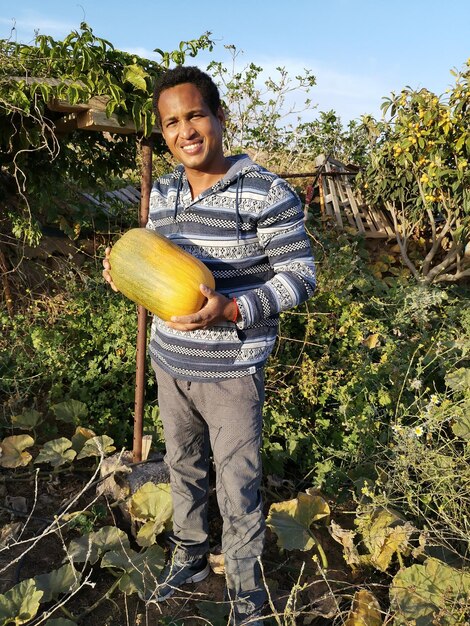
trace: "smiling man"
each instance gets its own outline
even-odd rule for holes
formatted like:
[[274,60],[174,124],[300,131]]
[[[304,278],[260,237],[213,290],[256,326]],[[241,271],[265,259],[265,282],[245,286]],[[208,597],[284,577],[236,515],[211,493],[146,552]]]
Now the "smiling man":
[[[163,602],[186,583],[202,581],[207,575],[209,469],[212,458],[216,473],[217,500],[223,521],[222,548],[225,558],[227,597],[231,602],[233,624],[261,624],[265,592],[260,565],[265,533],[261,494],[261,465],[262,409],[264,398],[264,366],[276,340],[280,312],[300,304],[314,294],[315,270],[300,199],[285,181],[253,162],[245,155],[225,156],[223,150],[224,114],[217,87],[209,76],[195,67],[179,66],[163,74],[155,89],[156,111],[167,147],[180,164],[173,172],[156,180],[151,193],[148,228],[154,229],[208,265],[216,280],[216,290],[200,285],[206,301],[200,312],[182,317],[172,317],[168,323],[154,316],[149,349],[158,384],[158,398],[166,445],[166,460],[170,469],[174,513],[171,557],[157,584],[145,600]],[[109,260],[104,260],[104,276],[110,283]]]

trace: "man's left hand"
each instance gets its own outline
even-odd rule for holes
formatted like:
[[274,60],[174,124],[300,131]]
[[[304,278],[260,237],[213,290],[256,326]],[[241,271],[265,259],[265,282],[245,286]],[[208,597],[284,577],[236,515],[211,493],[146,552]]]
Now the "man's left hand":
[[167,323],[168,326],[176,330],[185,331],[189,331],[208,328],[222,321],[232,321],[236,312],[236,305],[232,300],[204,285],[200,285],[200,290],[207,299],[205,305],[196,313],[185,316],[173,316]]

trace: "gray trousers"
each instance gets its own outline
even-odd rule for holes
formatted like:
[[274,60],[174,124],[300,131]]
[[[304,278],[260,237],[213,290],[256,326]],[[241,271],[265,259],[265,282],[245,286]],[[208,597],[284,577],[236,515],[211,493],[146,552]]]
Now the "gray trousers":
[[208,502],[210,455],[211,449],[216,472],[216,490],[218,503],[223,522],[222,542],[229,598],[236,599],[242,614],[241,600],[246,600],[246,611],[260,607],[266,599],[260,573],[259,559],[263,550],[265,527],[260,490],[262,471],[260,452],[262,431],[262,408],[264,400],[264,374],[261,370],[250,376],[214,382],[193,382],[175,379],[153,362],[158,385],[158,399],[166,446],[166,461],[169,467],[173,502],[173,528],[178,559],[193,559],[208,552]]

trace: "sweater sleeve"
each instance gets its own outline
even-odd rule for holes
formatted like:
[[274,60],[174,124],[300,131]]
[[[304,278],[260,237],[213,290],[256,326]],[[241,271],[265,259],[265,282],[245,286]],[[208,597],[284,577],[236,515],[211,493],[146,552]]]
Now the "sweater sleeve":
[[293,308],[310,298],[314,292],[316,284],[315,267],[309,239],[305,229],[303,211],[300,198],[284,180],[277,178],[273,182],[266,197],[265,206],[259,217],[257,229],[259,241],[275,275],[263,285],[236,297],[241,319],[236,323],[240,329],[247,328],[267,318],[276,316],[282,311]]

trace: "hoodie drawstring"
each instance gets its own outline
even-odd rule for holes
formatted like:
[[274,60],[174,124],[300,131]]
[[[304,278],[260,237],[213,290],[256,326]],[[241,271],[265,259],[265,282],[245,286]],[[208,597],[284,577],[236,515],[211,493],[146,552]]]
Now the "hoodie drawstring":
[[239,209],[239,192],[242,176],[240,171],[237,176],[236,194],[235,199],[235,212],[236,226],[237,246],[239,243],[239,235],[240,229],[239,224],[240,220]]
[[179,173],[179,175],[177,185],[176,195],[174,207],[174,214],[173,216],[175,222],[176,220],[178,209],[178,204],[180,195],[180,191],[182,186],[182,180],[184,171],[183,167]]

